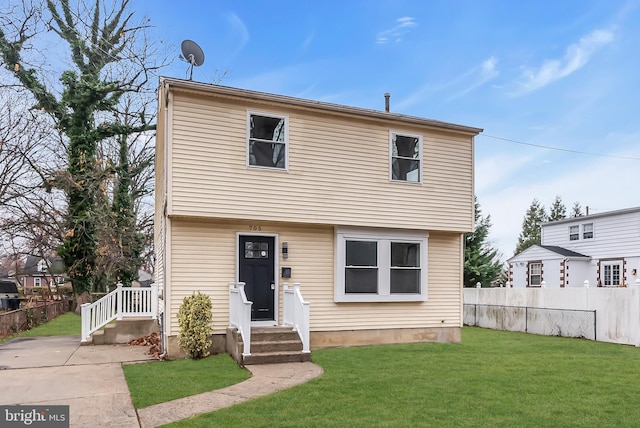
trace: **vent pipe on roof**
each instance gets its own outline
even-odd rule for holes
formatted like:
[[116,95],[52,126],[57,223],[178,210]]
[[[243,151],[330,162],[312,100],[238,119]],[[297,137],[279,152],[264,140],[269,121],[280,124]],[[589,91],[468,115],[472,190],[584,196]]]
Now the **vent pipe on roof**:
[[385,112],[389,112],[390,110],[390,93],[386,93],[384,94],[385,100]]
[[586,206],[586,214],[588,217],[589,213],[589,206]]

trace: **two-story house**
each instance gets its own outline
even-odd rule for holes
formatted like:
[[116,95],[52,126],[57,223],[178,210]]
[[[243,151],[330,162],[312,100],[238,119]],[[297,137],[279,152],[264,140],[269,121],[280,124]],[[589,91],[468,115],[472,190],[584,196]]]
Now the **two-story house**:
[[640,259],[640,207],[631,208],[576,217],[541,224],[541,245],[535,245],[508,259],[511,287],[582,287],[586,285],[593,287],[619,287],[634,284],[639,277]]
[[214,346],[224,349],[224,337],[230,322],[229,282],[244,282],[247,297],[251,302],[251,324],[257,326],[277,326],[283,322],[283,283],[301,283],[301,293],[310,305],[311,348],[414,341],[459,341],[462,322],[462,290],[464,234],[474,229],[473,141],[481,129],[415,117],[163,77],[160,84],[156,151],[155,280],[164,294],[163,335],[169,355],[177,354],[178,310],[184,298],[199,290],[212,298]]

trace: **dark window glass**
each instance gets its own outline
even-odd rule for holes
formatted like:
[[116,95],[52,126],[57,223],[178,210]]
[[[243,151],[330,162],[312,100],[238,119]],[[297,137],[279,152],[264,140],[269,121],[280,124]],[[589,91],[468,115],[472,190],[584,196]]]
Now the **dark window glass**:
[[346,268],[345,273],[345,293],[378,293],[378,268]]
[[416,294],[420,293],[420,269],[392,269],[390,280],[391,280],[390,289],[390,294]]
[[377,242],[371,241],[346,241],[346,266],[377,266]]

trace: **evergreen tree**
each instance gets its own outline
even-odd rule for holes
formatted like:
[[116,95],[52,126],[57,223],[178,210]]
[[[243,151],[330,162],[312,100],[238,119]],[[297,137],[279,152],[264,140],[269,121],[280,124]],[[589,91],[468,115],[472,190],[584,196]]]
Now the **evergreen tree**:
[[583,216],[582,208],[579,202],[575,202],[572,208],[571,215],[571,217],[578,217]]
[[547,220],[547,217],[545,209],[537,199],[534,199],[528,209],[522,224],[522,230],[518,238],[518,243],[515,252],[517,254],[533,245],[541,243],[541,224]]
[[566,208],[562,202],[561,196],[557,195],[550,209],[548,221],[552,221],[561,220],[566,218]]
[[465,235],[464,272],[464,287],[475,287],[478,282],[485,286],[487,286],[499,276],[502,269],[502,264],[499,259],[498,250],[491,247],[488,241],[489,230],[491,226],[490,214],[482,218],[480,207],[476,196],[475,201],[475,227],[474,232]]

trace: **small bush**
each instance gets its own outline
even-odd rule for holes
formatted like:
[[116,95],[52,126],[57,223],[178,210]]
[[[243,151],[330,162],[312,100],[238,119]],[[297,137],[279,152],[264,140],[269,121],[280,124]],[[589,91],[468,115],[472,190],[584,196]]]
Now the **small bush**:
[[185,297],[178,313],[179,332],[178,339],[178,344],[192,359],[200,359],[209,355],[209,349],[211,345],[212,323],[212,307],[210,297],[199,292],[189,297]]

